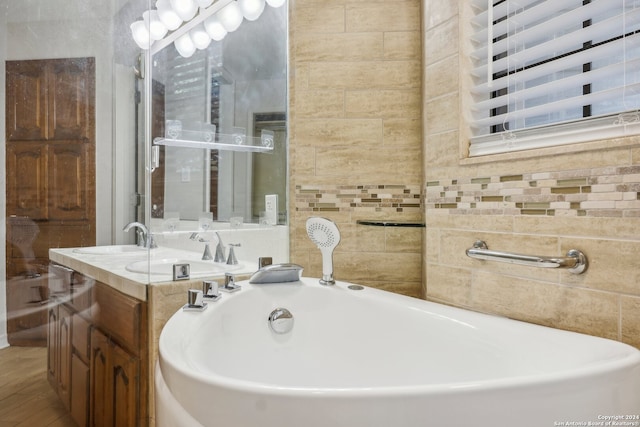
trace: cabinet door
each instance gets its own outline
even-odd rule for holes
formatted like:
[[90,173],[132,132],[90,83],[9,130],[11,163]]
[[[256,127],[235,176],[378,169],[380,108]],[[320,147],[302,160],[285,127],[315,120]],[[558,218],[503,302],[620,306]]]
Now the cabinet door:
[[59,345],[58,368],[58,394],[67,410],[71,409],[70,408],[71,368],[72,340],[72,314],[68,308],[63,305],[59,305],[58,334]]
[[139,361],[136,357],[132,356],[119,346],[115,345],[112,347],[113,354],[112,360],[113,366],[112,366],[114,390],[113,400],[114,404],[113,411],[113,417],[116,426],[138,426],[138,409],[140,405],[139,398]]
[[113,390],[111,382],[111,366],[109,345],[109,340],[103,333],[96,329],[93,329],[91,337],[91,348],[92,348],[90,372],[90,394],[91,398],[90,405],[91,421],[89,425],[99,427],[111,427],[114,425],[112,416],[113,412],[113,402],[111,396],[113,396]]
[[75,422],[80,426],[85,426],[89,425],[89,386],[90,382],[89,375],[89,367],[75,353],[72,355],[71,366],[71,415]]
[[57,391],[57,376],[58,369],[57,369],[59,353],[58,328],[58,305],[54,305],[48,309],[48,328],[47,343],[48,341],[47,350],[47,378],[52,387]]

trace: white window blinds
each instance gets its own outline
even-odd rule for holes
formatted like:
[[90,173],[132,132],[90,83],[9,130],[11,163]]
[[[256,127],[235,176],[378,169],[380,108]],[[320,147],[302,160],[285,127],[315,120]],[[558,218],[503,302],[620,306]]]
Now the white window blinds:
[[474,156],[593,140],[640,132],[640,122],[637,111],[640,106],[640,0],[470,0],[475,14],[472,20],[473,96],[470,155]]

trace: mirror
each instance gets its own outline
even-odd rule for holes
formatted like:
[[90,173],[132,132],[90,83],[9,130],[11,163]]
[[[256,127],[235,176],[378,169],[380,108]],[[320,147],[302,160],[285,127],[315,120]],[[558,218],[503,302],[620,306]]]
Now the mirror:
[[287,7],[267,7],[256,21],[244,20],[237,30],[229,33],[220,41],[213,40],[207,47],[186,58],[180,55],[173,42],[153,55],[151,66],[152,86],[151,104],[152,114],[151,127],[153,168],[151,190],[151,218],[165,218],[171,213],[184,220],[196,220],[204,213],[210,213],[213,221],[228,221],[242,216],[244,222],[258,222],[265,219],[265,196],[277,195],[276,224],[286,224],[287,167]]

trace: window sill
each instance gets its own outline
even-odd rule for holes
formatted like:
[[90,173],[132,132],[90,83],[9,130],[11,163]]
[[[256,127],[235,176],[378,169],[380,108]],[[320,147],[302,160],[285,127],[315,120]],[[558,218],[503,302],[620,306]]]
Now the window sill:
[[492,154],[474,157],[469,157],[460,159],[459,164],[462,166],[501,162],[553,156],[583,152],[588,151],[609,150],[617,148],[633,148],[640,147],[640,135],[629,136],[588,142],[583,142],[558,146],[516,151],[506,153]]

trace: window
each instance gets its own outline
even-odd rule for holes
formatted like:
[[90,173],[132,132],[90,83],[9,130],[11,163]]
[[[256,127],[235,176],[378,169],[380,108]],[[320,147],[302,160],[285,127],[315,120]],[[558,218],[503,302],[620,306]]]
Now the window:
[[473,96],[470,155],[474,156],[588,141],[640,133],[640,0],[471,0],[473,10],[472,29]]

